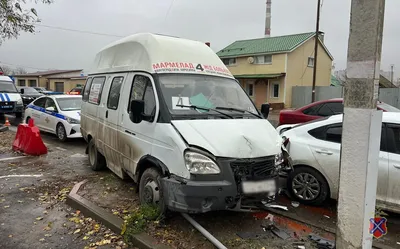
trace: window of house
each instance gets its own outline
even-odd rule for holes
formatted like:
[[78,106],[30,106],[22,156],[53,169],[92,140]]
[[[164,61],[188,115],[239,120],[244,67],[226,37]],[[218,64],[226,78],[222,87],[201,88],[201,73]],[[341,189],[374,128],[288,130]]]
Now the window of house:
[[314,67],[314,58],[312,57],[308,57],[308,67]]
[[64,92],[64,82],[55,82],[55,91],[58,92]]
[[222,59],[223,63],[228,66],[233,65],[237,64],[236,63],[236,58],[225,58],[227,59]]
[[272,55],[264,55],[260,56],[255,56],[255,58],[253,59],[255,59],[254,63],[257,64],[271,64],[272,62]]
[[246,91],[249,96],[254,96],[254,84],[251,83],[247,83],[246,86]]
[[118,109],[118,107],[120,95],[121,86],[124,78],[122,77],[114,77],[110,87],[107,103],[107,107],[114,110]]
[[271,97],[274,98],[279,98],[279,83],[275,83],[271,84]]
[[25,82],[27,81],[23,80],[18,80],[18,86],[26,86],[26,83]]
[[92,82],[92,78],[88,78],[85,84],[85,87],[84,88],[82,100],[84,101],[88,101],[89,97],[89,94]]
[[32,87],[36,87],[37,86],[36,81],[37,80],[29,80],[29,86]]
[[99,105],[100,103],[103,86],[106,78],[104,77],[94,77],[90,88],[88,102],[94,104]]
[[147,115],[152,116],[153,119],[155,115],[156,106],[156,102],[155,97],[153,86],[150,79],[148,77],[141,75],[136,75],[134,78],[133,86],[132,86],[129,103],[128,106],[128,112],[130,112],[130,104],[132,100],[143,100],[144,102],[144,114]]

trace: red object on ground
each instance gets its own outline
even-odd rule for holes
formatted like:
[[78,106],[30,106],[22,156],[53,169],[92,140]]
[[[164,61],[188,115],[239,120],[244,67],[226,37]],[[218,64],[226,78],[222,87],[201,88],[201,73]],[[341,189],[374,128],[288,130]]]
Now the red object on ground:
[[40,155],[47,154],[47,148],[42,141],[38,127],[34,126],[34,120],[30,118],[28,124],[19,124],[17,132],[15,139],[13,143],[13,150],[22,152],[29,155],[39,156]]
[[[279,125],[292,124],[298,124],[303,123],[324,117],[343,113],[343,98],[337,98],[335,99],[331,99],[319,101],[310,104],[294,110],[284,110],[280,111],[279,120]],[[391,112],[395,112],[400,111],[384,103],[379,101],[378,104],[377,109],[385,112],[389,111]]]

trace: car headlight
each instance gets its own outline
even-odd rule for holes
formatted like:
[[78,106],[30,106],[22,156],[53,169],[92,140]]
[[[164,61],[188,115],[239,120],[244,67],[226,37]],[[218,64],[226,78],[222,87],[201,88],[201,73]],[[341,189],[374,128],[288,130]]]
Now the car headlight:
[[277,167],[281,165],[281,163],[282,165],[284,161],[284,157],[282,152],[278,153],[280,154],[275,155],[275,166]]
[[22,105],[23,103],[22,99],[18,99],[17,101],[17,105]]
[[67,122],[71,124],[80,124],[80,121],[79,120],[68,117],[66,117]]
[[185,164],[190,173],[195,174],[218,174],[220,173],[220,169],[216,163],[210,158],[209,157],[199,153],[191,151],[188,151],[184,153]]

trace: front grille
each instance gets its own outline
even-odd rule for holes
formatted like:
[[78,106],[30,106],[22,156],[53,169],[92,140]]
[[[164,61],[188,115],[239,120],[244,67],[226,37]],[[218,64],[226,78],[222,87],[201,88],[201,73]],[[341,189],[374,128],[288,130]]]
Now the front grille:
[[231,168],[235,178],[237,184],[244,180],[261,180],[270,178],[275,175],[275,156],[271,156],[273,157],[269,157],[250,159],[238,159],[230,163]]
[[0,102],[0,109],[3,110],[10,110],[14,109],[15,103],[16,102],[11,102],[11,101],[9,102]]

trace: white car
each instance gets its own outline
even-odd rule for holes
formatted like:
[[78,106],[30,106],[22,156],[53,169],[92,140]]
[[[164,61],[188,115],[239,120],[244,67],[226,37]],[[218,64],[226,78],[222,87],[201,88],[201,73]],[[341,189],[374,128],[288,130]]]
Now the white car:
[[28,105],[25,114],[26,121],[28,124],[29,119],[33,119],[36,126],[42,131],[56,134],[60,141],[64,141],[68,138],[77,138],[82,137],[80,129],[80,115],[82,100],[82,96],[64,95],[56,95],[52,96],[45,96],[37,99]]
[[[298,125],[284,125],[277,128],[277,130],[285,140],[285,144],[293,161],[294,171],[288,176],[288,189],[292,196],[304,204],[313,204],[317,205],[322,203],[329,198],[337,199],[338,195],[339,175],[340,154],[342,127],[342,115],[338,115],[321,119]],[[400,118],[399,113],[383,112],[381,150],[379,156],[379,163],[377,197],[377,205],[385,209],[396,212],[400,212]]]

